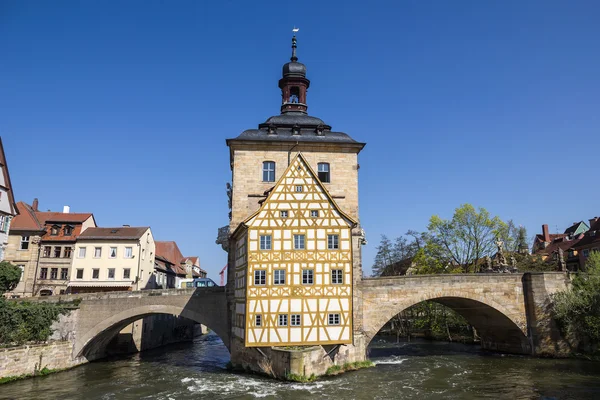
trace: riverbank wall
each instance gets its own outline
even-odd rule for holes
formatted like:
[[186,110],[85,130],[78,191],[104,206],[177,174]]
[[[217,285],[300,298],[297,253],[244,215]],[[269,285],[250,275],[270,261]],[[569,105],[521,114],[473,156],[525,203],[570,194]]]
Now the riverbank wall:
[[60,341],[47,343],[26,345],[8,348],[0,349],[0,378],[27,376],[34,376],[44,369],[51,370],[62,370],[71,368],[89,362],[84,357],[72,358],[72,343],[67,341]]

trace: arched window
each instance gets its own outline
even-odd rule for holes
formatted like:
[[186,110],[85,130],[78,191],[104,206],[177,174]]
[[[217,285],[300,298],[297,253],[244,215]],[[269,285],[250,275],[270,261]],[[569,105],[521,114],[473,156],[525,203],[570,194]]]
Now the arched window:
[[328,183],[330,182],[330,167],[329,163],[318,163],[318,177],[321,182]]
[[263,182],[274,182],[275,180],[275,162],[271,161],[264,161],[263,164]]
[[299,87],[295,87],[295,86],[290,88],[290,94],[289,103],[298,103],[299,101],[299,93],[300,95]]

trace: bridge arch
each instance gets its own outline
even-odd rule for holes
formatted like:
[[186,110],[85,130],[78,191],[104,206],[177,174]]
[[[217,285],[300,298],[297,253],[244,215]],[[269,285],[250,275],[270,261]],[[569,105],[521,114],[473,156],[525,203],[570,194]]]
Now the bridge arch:
[[208,312],[204,312],[194,309],[173,305],[140,305],[140,306],[129,308],[101,320],[89,329],[81,334],[76,340],[73,350],[73,357],[85,357],[90,360],[103,356],[100,353],[106,346],[111,339],[120,331],[128,325],[147,316],[163,314],[179,316],[203,324],[215,332],[223,341],[226,346],[229,347],[229,334],[226,327],[222,320],[223,315],[218,315],[221,319],[215,317],[214,313]]
[[423,276],[412,280],[408,277],[400,277],[368,280],[362,289],[363,305],[363,328],[368,344],[387,322],[399,313],[415,305],[425,301],[433,301],[451,308],[467,320],[477,331],[481,339],[481,346],[486,349],[522,354],[531,354],[530,342],[527,336],[527,328],[521,281],[516,277],[507,282],[493,283],[479,277],[460,277],[450,285],[448,276]]

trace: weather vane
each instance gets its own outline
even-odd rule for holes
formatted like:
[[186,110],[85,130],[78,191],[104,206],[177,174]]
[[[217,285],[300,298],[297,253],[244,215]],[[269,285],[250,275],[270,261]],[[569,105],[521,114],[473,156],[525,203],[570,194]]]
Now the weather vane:
[[294,32],[294,34],[298,32],[299,30],[299,28],[296,28],[294,25],[294,29],[293,27],[292,32]]

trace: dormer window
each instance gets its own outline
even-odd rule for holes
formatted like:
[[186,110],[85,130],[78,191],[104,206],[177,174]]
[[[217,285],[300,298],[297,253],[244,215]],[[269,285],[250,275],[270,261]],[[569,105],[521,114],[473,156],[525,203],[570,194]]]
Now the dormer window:
[[300,126],[299,128],[298,124],[295,124],[292,128],[292,135],[300,135]]
[[66,225],[64,228],[64,234],[65,236],[69,236],[72,235],[73,229],[73,227],[69,225]]
[[274,124],[270,123],[268,127],[268,134],[273,135],[275,135],[277,130],[277,128]]
[[58,235],[60,228],[58,225],[53,225],[51,228],[51,235],[54,236]]
[[271,161],[264,161],[263,164],[263,182],[275,182],[275,162]]
[[330,164],[328,163],[318,163],[318,177],[321,182],[326,183],[330,183]]

